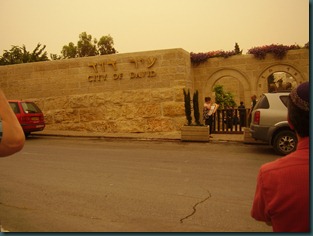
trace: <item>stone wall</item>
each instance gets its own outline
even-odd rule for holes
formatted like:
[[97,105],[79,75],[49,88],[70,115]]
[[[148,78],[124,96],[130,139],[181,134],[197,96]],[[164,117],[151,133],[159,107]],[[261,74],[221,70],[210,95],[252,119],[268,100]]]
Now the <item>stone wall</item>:
[[265,60],[257,60],[251,55],[239,55],[228,58],[213,58],[200,65],[191,65],[189,53],[182,49],[172,49],[154,51],[90,57],[44,62],[40,62],[6,66],[0,66],[0,85],[9,99],[23,99],[35,100],[44,113],[47,124],[46,129],[55,130],[70,130],[113,133],[120,132],[126,133],[135,132],[167,132],[178,131],[186,122],[184,111],[183,88],[190,89],[191,93],[198,89],[201,110],[205,96],[210,96],[214,98],[213,87],[217,84],[222,84],[225,90],[234,93],[236,102],[243,101],[249,107],[251,95],[256,94],[258,96],[267,91],[267,77],[274,72],[286,72],[294,78],[297,84],[309,80],[309,53],[307,49],[289,51],[286,57],[281,61],[268,54]]
[[81,130],[105,132],[168,132],[179,130],[184,123],[183,88],[191,84],[190,67],[190,58],[189,53],[181,49],[166,50],[90,57],[56,61],[31,63],[0,67],[0,84],[9,99],[28,99],[35,100],[44,113],[47,124],[47,129],[54,130]]

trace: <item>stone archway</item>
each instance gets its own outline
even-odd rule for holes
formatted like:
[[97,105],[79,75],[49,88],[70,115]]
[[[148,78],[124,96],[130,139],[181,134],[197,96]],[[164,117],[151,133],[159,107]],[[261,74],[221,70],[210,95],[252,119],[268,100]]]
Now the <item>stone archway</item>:
[[258,78],[257,83],[257,87],[256,85],[257,91],[257,95],[258,97],[264,93],[268,92],[268,77],[275,73],[279,72],[283,72],[293,77],[293,78],[297,84],[297,85],[305,81],[304,77],[302,75],[299,70],[298,70],[292,66],[287,64],[278,64],[267,67],[263,72],[262,72]]
[[207,81],[206,85],[203,89],[203,94],[210,96],[214,98],[214,95],[213,90],[214,86],[220,82],[224,87],[228,85],[229,83],[229,87],[225,90],[231,92],[234,94],[236,102],[239,104],[240,101],[244,101],[245,104],[248,104],[250,102],[251,92],[251,87],[249,83],[246,75],[240,71],[235,69],[225,68],[218,70],[211,75]]

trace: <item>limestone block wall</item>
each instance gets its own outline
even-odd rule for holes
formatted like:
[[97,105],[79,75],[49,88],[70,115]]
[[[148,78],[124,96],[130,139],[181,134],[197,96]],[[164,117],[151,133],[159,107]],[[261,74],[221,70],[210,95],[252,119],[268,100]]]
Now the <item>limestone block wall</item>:
[[179,130],[185,122],[183,99],[183,88],[192,85],[190,58],[189,53],[181,49],[164,50],[90,57],[46,62],[40,62],[0,67],[0,85],[9,99],[35,100],[44,113],[47,124],[47,129],[54,130],[66,130],[112,132],[169,132]]
[[[298,85],[299,84],[309,80],[309,49],[303,49],[299,50],[292,50],[288,51],[284,59],[276,59],[269,53],[264,60],[255,59],[253,55],[238,55],[227,58],[211,58],[206,62],[199,65],[193,65],[194,84],[194,88],[199,90],[199,100],[204,101],[204,96],[210,96],[214,98],[213,88],[217,84],[223,85],[224,90],[233,94],[236,102],[239,106],[240,101],[244,102],[248,109],[250,106],[252,94],[253,95],[261,96],[263,92],[268,92],[268,83],[267,79],[270,74],[277,72],[284,72],[293,77]],[[203,105],[201,102],[200,107]]]

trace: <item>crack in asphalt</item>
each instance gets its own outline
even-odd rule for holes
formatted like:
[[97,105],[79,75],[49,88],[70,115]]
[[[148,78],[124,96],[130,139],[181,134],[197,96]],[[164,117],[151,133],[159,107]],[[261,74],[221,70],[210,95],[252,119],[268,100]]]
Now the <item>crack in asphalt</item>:
[[193,207],[193,212],[185,217],[181,219],[180,218],[180,223],[183,223],[183,221],[194,215],[196,212],[196,207],[200,204],[204,203],[206,201],[210,198],[211,198],[211,193],[208,191],[209,196],[204,199],[203,200],[196,203]]

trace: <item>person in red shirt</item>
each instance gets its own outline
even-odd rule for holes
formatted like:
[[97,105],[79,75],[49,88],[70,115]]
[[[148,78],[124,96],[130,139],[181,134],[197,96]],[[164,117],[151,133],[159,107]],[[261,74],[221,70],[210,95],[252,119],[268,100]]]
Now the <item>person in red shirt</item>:
[[272,162],[262,165],[258,174],[257,183],[251,214],[253,218],[259,221],[263,221],[272,226],[274,232],[310,232],[310,213],[309,190],[309,135],[310,131],[309,126],[309,100],[310,95],[309,90],[309,81],[301,84],[290,92],[288,106],[288,121],[290,126],[297,133],[298,142],[296,151],[284,157]]

